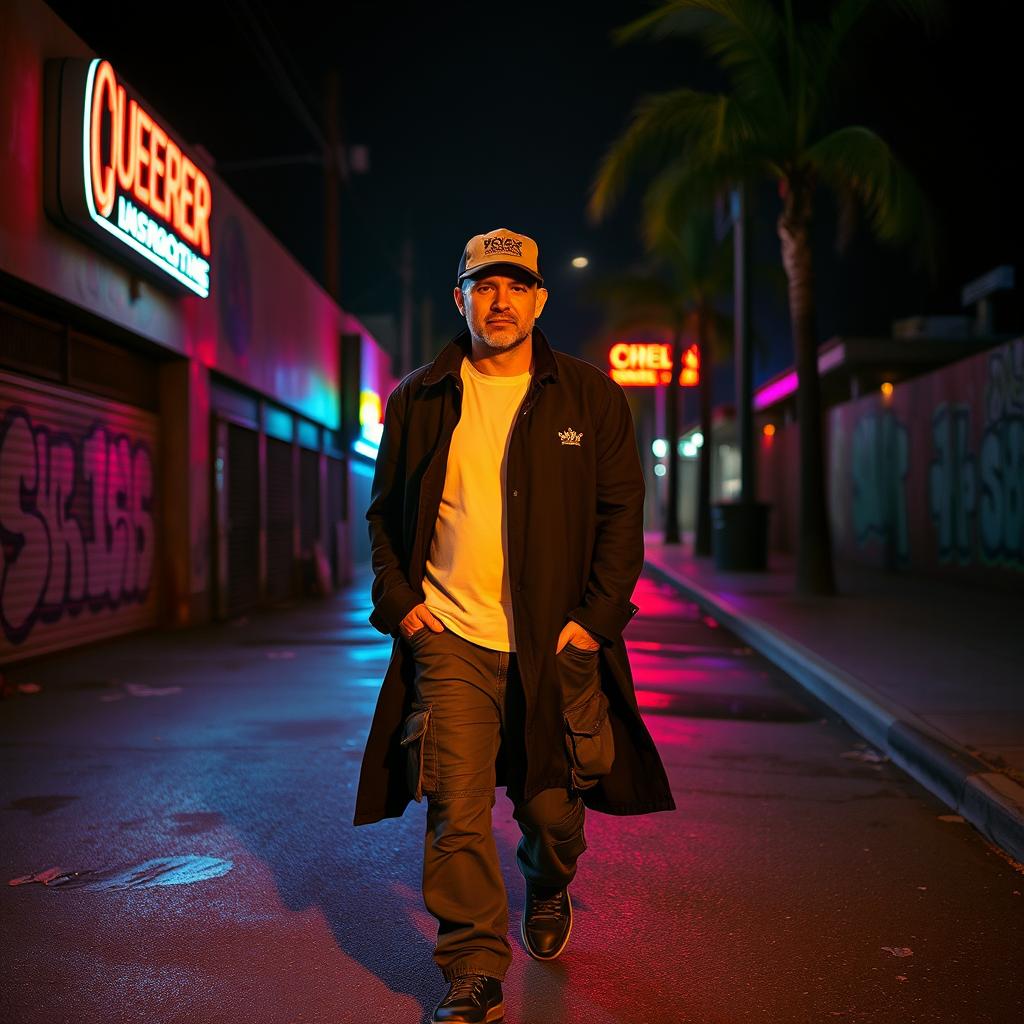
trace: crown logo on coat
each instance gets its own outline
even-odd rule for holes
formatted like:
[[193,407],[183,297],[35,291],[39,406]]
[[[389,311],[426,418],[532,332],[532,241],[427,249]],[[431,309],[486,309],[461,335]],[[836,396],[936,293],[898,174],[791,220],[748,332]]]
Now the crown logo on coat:
[[574,430],[570,427],[563,431],[559,431],[558,434],[563,445],[570,445],[581,446],[582,433]]

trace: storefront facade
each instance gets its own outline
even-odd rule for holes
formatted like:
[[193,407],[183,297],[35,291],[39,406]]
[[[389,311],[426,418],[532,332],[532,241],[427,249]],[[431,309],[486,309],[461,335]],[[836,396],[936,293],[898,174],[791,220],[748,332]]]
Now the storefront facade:
[[[0,533],[4,565],[0,583],[0,662],[8,662],[151,626],[224,619],[310,592],[317,552],[327,557],[335,584],[350,574],[350,425],[344,423],[343,341],[371,354],[376,345],[355,319],[347,316],[217,176],[208,156],[189,147],[174,127],[118,74],[116,58],[100,60],[47,7],[34,0],[18,0],[7,7],[0,76],[3,188],[0,192]],[[359,357],[345,368],[361,374]]]

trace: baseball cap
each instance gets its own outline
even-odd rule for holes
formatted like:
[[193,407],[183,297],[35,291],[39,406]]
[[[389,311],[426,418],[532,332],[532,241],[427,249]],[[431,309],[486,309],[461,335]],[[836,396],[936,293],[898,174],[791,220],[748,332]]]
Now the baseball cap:
[[543,278],[539,272],[537,243],[530,237],[502,228],[472,237],[465,247],[458,268],[458,283],[488,266],[507,265],[519,267],[543,286]]

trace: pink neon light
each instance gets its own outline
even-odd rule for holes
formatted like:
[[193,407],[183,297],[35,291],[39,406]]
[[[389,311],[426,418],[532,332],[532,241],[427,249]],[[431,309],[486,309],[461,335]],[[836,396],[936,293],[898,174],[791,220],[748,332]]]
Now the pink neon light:
[[794,369],[780,378],[767,384],[754,395],[754,409],[760,410],[781,400],[796,390],[797,384],[797,374]]

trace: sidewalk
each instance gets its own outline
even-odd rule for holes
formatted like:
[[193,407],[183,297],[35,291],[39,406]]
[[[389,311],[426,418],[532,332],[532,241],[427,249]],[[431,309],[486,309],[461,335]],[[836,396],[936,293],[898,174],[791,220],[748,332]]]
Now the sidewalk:
[[717,572],[711,558],[694,558],[689,545],[664,545],[657,534],[646,535],[647,565],[825,702],[865,738],[1018,861],[1024,861],[1024,596],[847,566],[837,567],[840,596],[824,599],[797,598],[792,560],[774,555],[767,573]]

